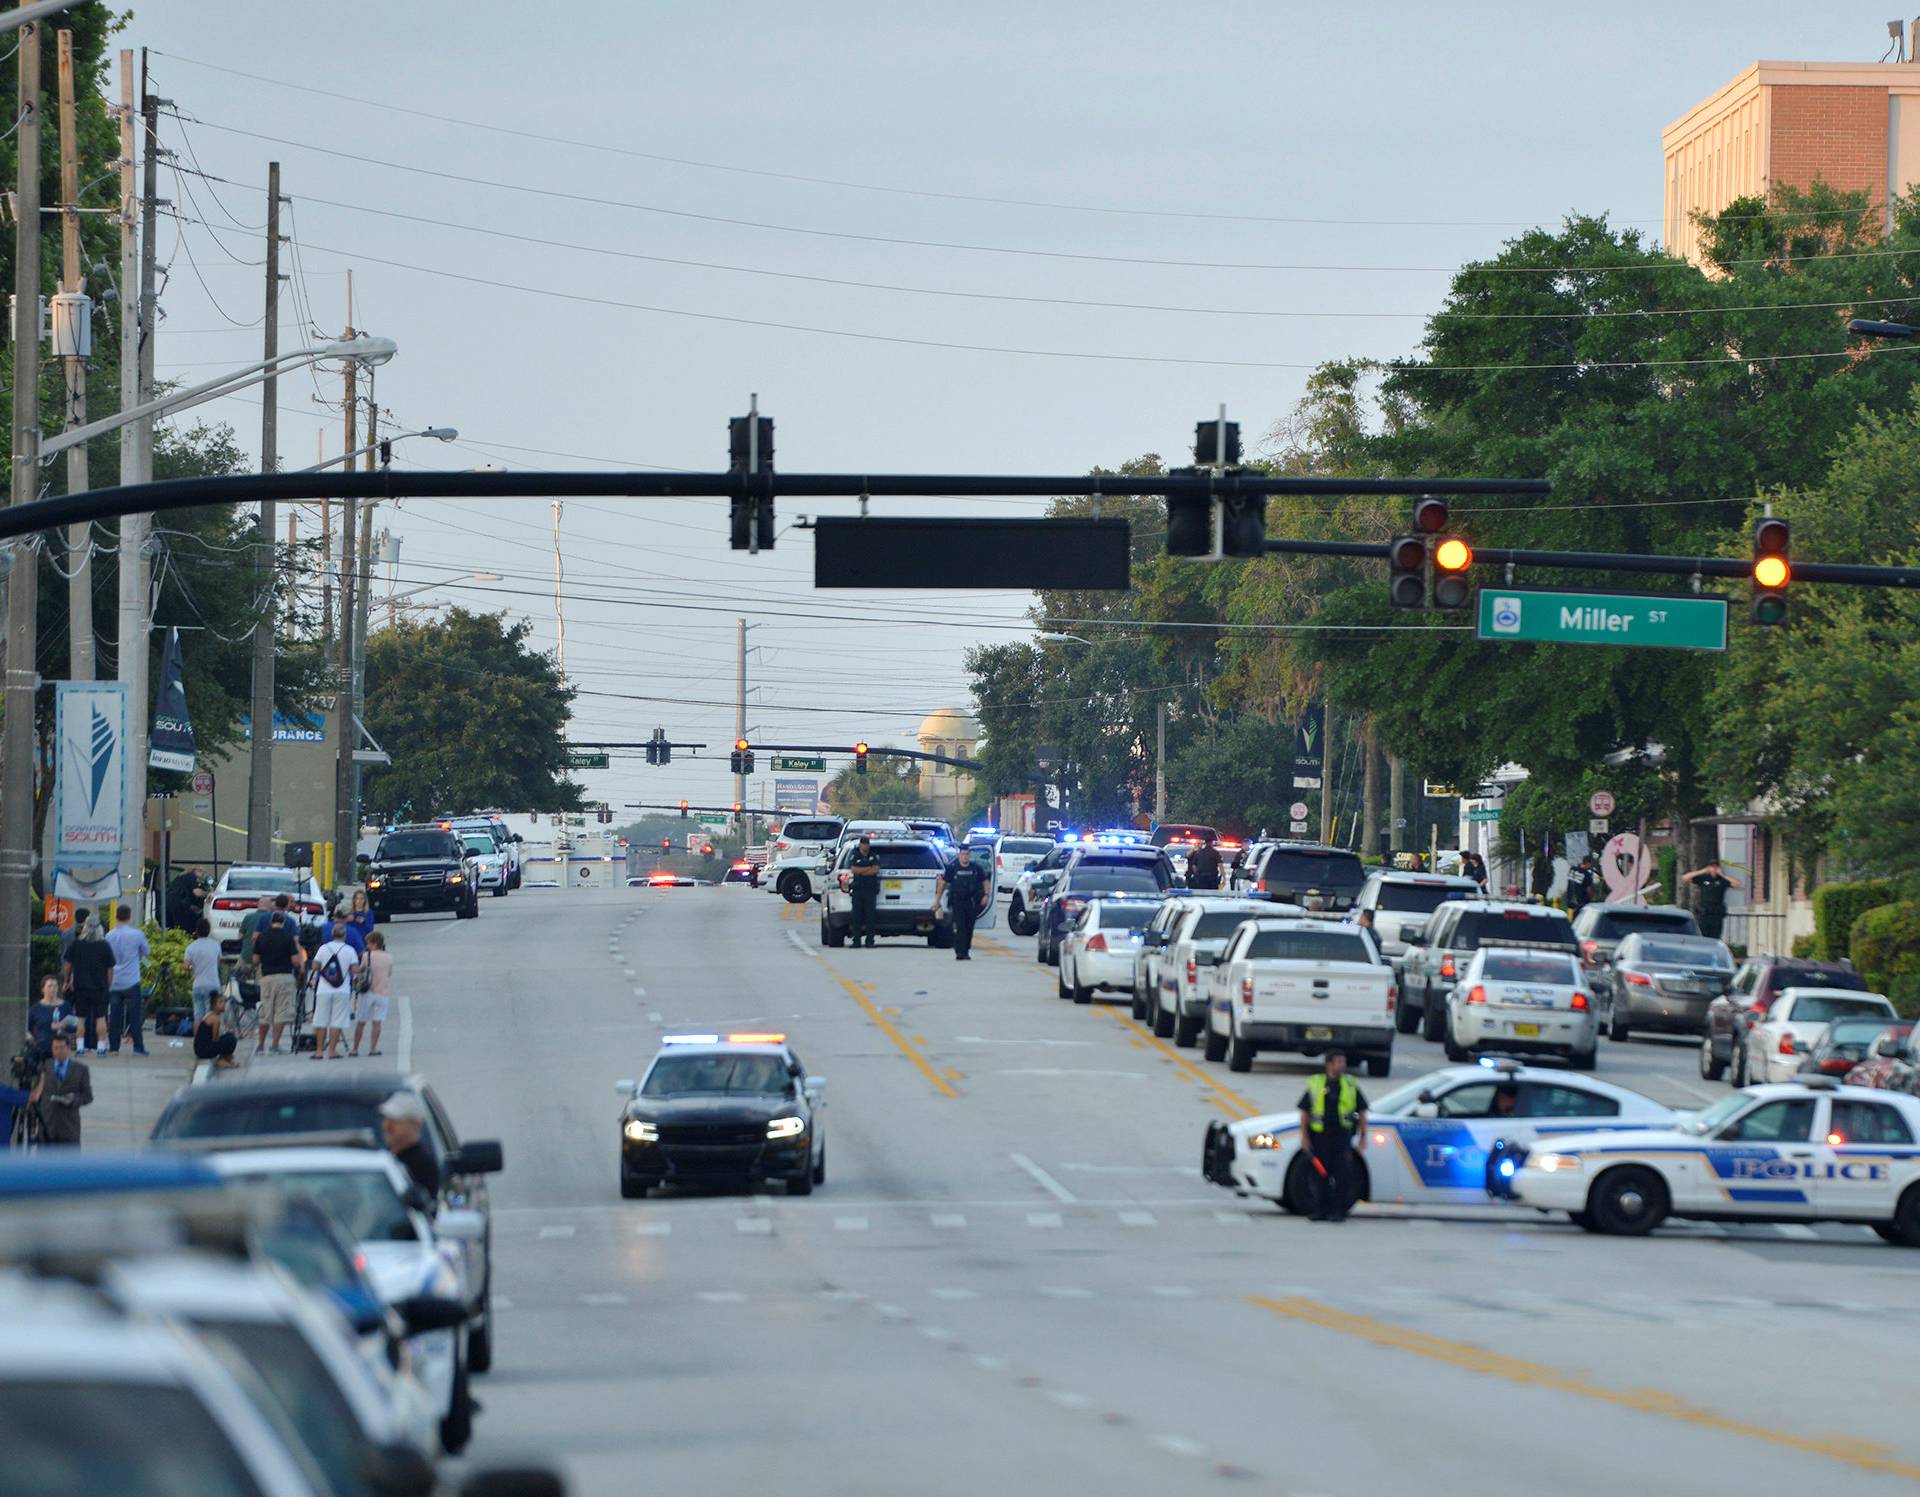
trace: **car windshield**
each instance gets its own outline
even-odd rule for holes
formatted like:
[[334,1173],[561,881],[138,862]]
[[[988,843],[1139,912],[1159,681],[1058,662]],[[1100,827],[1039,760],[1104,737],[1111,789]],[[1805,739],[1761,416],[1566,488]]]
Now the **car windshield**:
[[299,892],[303,881],[291,871],[265,870],[230,870],[223,881],[223,893],[258,893]]
[[1731,957],[1726,947],[1717,941],[1705,938],[1693,939],[1666,938],[1662,939],[1643,938],[1636,944],[1635,953],[1640,961],[1693,966],[1712,966],[1732,971]]
[[642,1095],[659,1098],[701,1094],[784,1096],[792,1089],[791,1073],[784,1059],[774,1054],[714,1054],[667,1056],[660,1059],[651,1070],[642,1089]]
[[219,1097],[217,1088],[193,1088],[184,1101],[169,1109],[156,1124],[152,1135],[154,1139],[234,1137],[298,1133],[377,1132],[378,1125],[377,1107],[383,1098],[327,1095],[231,1094]]
[[[110,1492],[117,1497],[255,1497],[258,1488],[221,1428],[195,1396],[183,1388],[160,1385],[12,1378],[0,1384],[0,1430],[7,1431],[3,1451],[5,1490],[25,1493]],[[97,1433],[123,1428],[130,1409],[137,1409],[143,1426],[166,1434],[156,1439],[100,1438]]]
[[279,1173],[273,1177],[286,1194],[309,1200],[329,1212],[349,1238],[357,1242],[381,1241],[402,1242],[419,1240],[411,1215],[384,1169],[353,1170],[296,1170]]
[[1376,908],[1389,912],[1430,914],[1445,900],[1474,892],[1466,886],[1450,886],[1444,883],[1418,884],[1414,885],[1384,882],[1379,886]]
[[1372,963],[1374,950],[1368,940],[1356,932],[1330,929],[1325,931],[1285,930],[1262,930],[1256,932],[1241,952],[1243,958],[1299,960],[1303,961]]
[[1225,910],[1221,911],[1202,911],[1184,937],[1189,940],[1223,940],[1231,936],[1241,923],[1257,917],[1257,912],[1245,910]]
[[1137,929],[1144,927],[1159,910],[1158,903],[1146,903],[1132,904],[1112,901],[1101,903],[1098,914],[1098,926],[1102,929],[1122,928]]
[[840,835],[841,823],[834,821],[793,821],[786,823],[779,835],[790,843],[832,841]]
[[1748,1105],[1751,1099],[1745,1092],[1735,1092],[1714,1103],[1681,1125],[1686,1131],[1703,1135],[1715,1131],[1732,1116]]
[[366,1455],[354,1411],[334,1377],[302,1334],[289,1324],[240,1321],[195,1321],[195,1329],[230,1346],[254,1374],[259,1388],[272,1398],[308,1449],[336,1493],[370,1492],[361,1467]]
[[481,834],[467,834],[463,839],[465,848],[470,852],[483,856],[494,856],[498,850],[492,838]]
[[455,855],[455,844],[450,834],[440,831],[397,832],[383,837],[376,851],[376,861],[449,858]]
[[1862,1057],[1882,1033],[1897,1032],[1897,1026],[1873,1019],[1854,1019],[1835,1022],[1830,1026],[1822,1042],[1823,1048],[1833,1051],[1843,1051]]
[[[871,850],[877,855],[881,870],[939,870],[945,866],[944,860],[931,845],[924,843],[874,845]],[[857,849],[857,845],[844,854],[841,867],[848,866]]]
[[1261,876],[1271,889],[1276,885],[1292,887],[1331,889],[1348,888],[1358,890],[1364,883],[1364,870],[1357,856],[1343,852],[1316,852],[1277,848],[1270,852],[1261,869]]
[[1462,950],[1476,950],[1482,945],[1542,944],[1575,948],[1576,942],[1571,925],[1564,915],[1515,910],[1498,912],[1473,912],[1462,915],[1456,926],[1452,944]]
[[1000,840],[999,851],[1003,854],[1017,854],[1025,856],[1043,856],[1054,849],[1055,844],[1048,839],[1032,837],[1007,837]]
[[1885,1015],[1884,1005],[1879,1001],[1841,997],[1809,996],[1795,999],[1789,1018],[1791,1023],[1828,1023],[1846,1016],[1871,1014]]
[[1199,843],[1209,838],[1217,839],[1217,833],[1214,827],[1195,824],[1175,824],[1167,823],[1154,828],[1150,838],[1151,846],[1163,847],[1176,840]]
[[1482,966],[1482,977],[1491,981],[1578,986],[1578,974],[1570,958],[1507,952],[1488,954]]
[[1598,915],[1592,934],[1602,940],[1618,940],[1634,932],[1698,935],[1693,916],[1683,911],[1627,910],[1609,910]]

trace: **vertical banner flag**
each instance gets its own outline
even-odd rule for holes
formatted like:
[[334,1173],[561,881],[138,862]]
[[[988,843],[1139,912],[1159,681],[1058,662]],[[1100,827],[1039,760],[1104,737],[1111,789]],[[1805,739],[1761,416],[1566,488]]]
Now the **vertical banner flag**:
[[182,660],[178,629],[170,627],[163,654],[162,673],[150,734],[149,768],[190,773],[196,766],[195,747],[184,690]]
[[126,803],[127,686],[121,682],[60,682],[56,684],[56,751],[53,853],[56,895],[84,900],[114,897],[119,892],[118,867],[122,855]]
[[1324,708],[1317,704],[1308,707],[1296,727],[1294,750],[1293,784],[1296,789],[1317,789],[1321,787],[1324,757]]

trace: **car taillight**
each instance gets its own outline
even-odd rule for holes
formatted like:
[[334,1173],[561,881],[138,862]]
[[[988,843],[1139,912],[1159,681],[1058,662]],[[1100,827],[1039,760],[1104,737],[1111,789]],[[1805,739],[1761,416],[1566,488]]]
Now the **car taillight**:
[[1086,950],[1091,951],[1098,951],[1103,952],[1108,950],[1108,944],[1103,933],[1096,933],[1086,942]]
[[1004,858],[1000,855],[996,854],[994,860],[995,869],[1003,868],[1005,865]]
[[1572,996],[1570,1007],[1576,1011],[1583,1011],[1589,1008],[1588,996],[1584,993],[1576,991]]
[[1790,1031],[1782,1034],[1778,1043],[1777,1052],[1782,1055],[1791,1055],[1795,1053],[1794,1038]]
[[1443,957],[1440,967],[1440,976],[1447,978],[1452,978],[1456,976],[1456,969],[1454,957],[1450,954]]
[[213,909],[227,911],[249,909],[254,907],[254,903],[243,899],[217,899],[213,901]]
[[1624,981],[1630,985],[1647,987],[1652,985],[1651,980],[1647,975],[1634,972],[1623,973]]
[[1189,959],[1186,964],[1186,981],[1190,984],[1197,984],[1197,960]]
[[1390,985],[1387,991],[1387,1009],[1390,1014],[1396,1010],[1398,991],[1396,986]]
[[1848,1071],[1852,1069],[1854,1062],[1843,1058],[1829,1058],[1821,1062],[1820,1069],[1824,1072],[1839,1073]]
[[1241,989],[1242,1005],[1251,1006],[1254,995],[1254,983],[1251,977],[1243,978]]
[[1268,884],[1266,880],[1262,879],[1256,882],[1255,887],[1257,891],[1264,894],[1268,892]]
[[1485,988],[1476,984],[1468,993],[1465,1001],[1469,1004],[1484,1004],[1486,1000]]

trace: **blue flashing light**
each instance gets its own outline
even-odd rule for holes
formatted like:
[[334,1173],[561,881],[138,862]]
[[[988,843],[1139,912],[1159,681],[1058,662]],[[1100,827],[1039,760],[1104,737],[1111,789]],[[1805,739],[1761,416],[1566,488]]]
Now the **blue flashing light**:
[[717,1044],[720,1040],[719,1034],[681,1034],[662,1036],[661,1044],[665,1045]]
[[1062,843],[1075,843],[1081,840],[1079,833],[1071,832],[1064,832],[1060,834],[1059,839]]
[[1485,1068],[1494,1069],[1496,1065],[1495,1059],[1488,1056],[1482,1056],[1477,1059],[1477,1064]]
[[983,835],[996,835],[998,829],[990,825],[970,827],[968,836]]
[[1510,1156],[1499,1161],[1498,1172],[1503,1178],[1511,1179],[1516,1172],[1515,1162]]

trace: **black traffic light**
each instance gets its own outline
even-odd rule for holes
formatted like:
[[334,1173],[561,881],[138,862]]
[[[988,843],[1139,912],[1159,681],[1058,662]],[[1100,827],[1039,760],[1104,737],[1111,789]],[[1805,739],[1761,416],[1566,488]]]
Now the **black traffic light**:
[[611,807],[603,802],[597,809],[597,821],[602,824],[610,824],[613,819]]
[[703,843],[701,849],[702,855],[709,858],[713,856],[714,852],[714,846],[710,843]]
[[659,743],[649,740],[645,746],[645,761],[650,766],[657,766],[659,762]]
[[1241,462],[1240,428],[1238,422],[1210,420],[1197,422],[1194,446],[1194,459],[1197,464],[1208,467],[1235,467]]
[[1449,536],[1441,539],[1434,546],[1432,556],[1432,604],[1436,609],[1455,610],[1468,608],[1472,595],[1472,588],[1468,575],[1473,559],[1472,547],[1461,538]]
[[663,766],[670,763],[672,746],[670,742],[663,739],[657,743],[658,753],[658,763]]
[[734,802],[732,808],[733,814],[737,817],[743,812],[744,808],[743,803],[739,802]]
[[748,775],[754,772],[755,757],[746,738],[742,738],[735,741],[730,757],[730,771],[737,775]]
[[854,769],[856,774],[865,775],[868,771],[868,745],[864,742],[858,742],[854,747]]
[[[731,473],[769,480],[774,472],[774,425],[772,417],[753,415],[729,419]],[[730,546],[739,550],[771,550],[774,546],[774,506],[771,494],[741,495],[732,497],[730,515]]]
[[1446,500],[1435,497],[1423,497],[1416,501],[1413,512],[1415,529],[1427,535],[1437,535],[1447,528],[1450,516],[1449,506]]
[[1790,548],[1790,528],[1787,521],[1769,516],[1756,521],[1752,535],[1753,570],[1750,615],[1753,624],[1765,626],[1780,626],[1788,620],[1787,589],[1791,579]]
[[668,853],[671,849],[672,843],[670,838],[663,837],[660,842],[660,846],[662,854]]
[[[1183,494],[1166,496],[1167,528],[1166,550],[1168,555],[1211,558],[1215,555],[1214,502],[1208,495]],[[1200,474],[1198,468],[1170,469],[1169,477],[1195,477]]]
[[1422,537],[1404,536],[1389,541],[1389,593],[1391,605],[1400,608],[1416,609],[1425,607],[1427,590],[1426,576],[1427,544]]
[[1264,554],[1266,514],[1266,502],[1264,496],[1240,496],[1221,500],[1221,547],[1223,555],[1237,557],[1256,557]]
[[679,802],[679,814],[682,819],[689,817],[689,804],[687,800],[683,799]]

